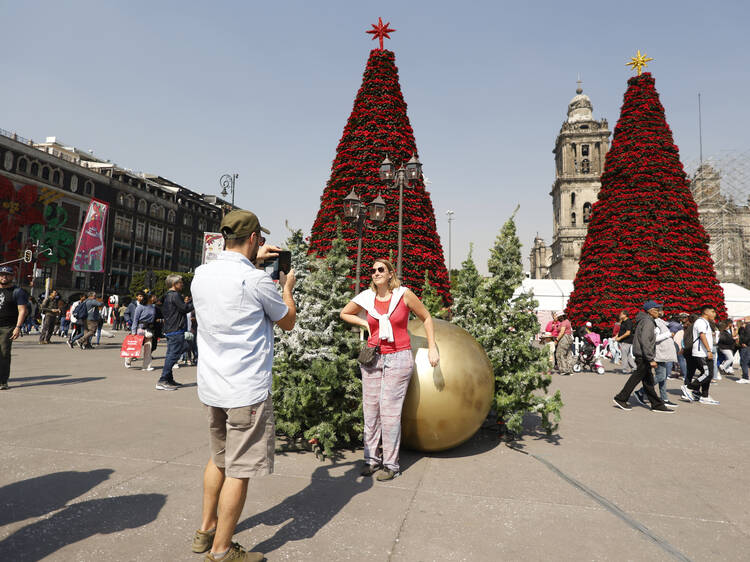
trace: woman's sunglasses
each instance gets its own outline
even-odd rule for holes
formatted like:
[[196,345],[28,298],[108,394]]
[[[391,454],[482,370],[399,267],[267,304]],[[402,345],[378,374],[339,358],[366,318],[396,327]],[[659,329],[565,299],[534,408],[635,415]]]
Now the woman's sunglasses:
[[384,273],[386,269],[384,266],[380,266],[376,268],[373,268],[372,273],[372,274],[379,273]]

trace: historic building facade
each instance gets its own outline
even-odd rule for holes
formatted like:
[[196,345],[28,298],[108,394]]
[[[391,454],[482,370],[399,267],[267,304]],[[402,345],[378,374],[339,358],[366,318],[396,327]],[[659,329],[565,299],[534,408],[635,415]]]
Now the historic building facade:
[[722,191],[720,171],[709,163],[702,163],[691,179],[690,187],[698,209],[700,220],[710,238],[709,246],[717,276],[720,282],[734,283],[750,287],[750,211],[750,200],[738,202]]
[[557,137],[554,150],[556,177],[550,193],[553,205],[553,237],[551,245],[547,246],[542,238],[536,237],[530,254],[531,278],[575,279],[581,248],[586,236],[592,206],[596,199],[601,186],[600,179],[609,145],[610,132],[606,118],[598,121],[593,118],[593,106],[588,96],[584,94],[579,81],[576,95],[568,105],[567,117]]
[[[127,294],[133,273],[141,271],[165,269],[186,272],[201,264],[203,231],[217,231],[226,202],[215,197],[202,195],[159,176],[131,172],[86,152],[61,144],[52,136],[43,143],[37,143],[0,130],[0,262],[15,259],[35,244],[45,251],[39,255],[34,287],[37,294],[46,279],[65,294],[91,288],[110,294]],[[109,211],[106,230],[105,274],[89,274],[72,271],[71,266],[84,216],[92,197],[108,203]],[[19,279],[24,286],[32,282],[32,264],[22,264]]]

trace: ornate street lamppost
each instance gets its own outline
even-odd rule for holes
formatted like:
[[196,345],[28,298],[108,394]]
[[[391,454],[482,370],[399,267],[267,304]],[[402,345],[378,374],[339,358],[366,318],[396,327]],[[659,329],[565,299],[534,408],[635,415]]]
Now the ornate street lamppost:
[[222,187],[221,196],[226,197],[231,191],[231,200],[232,208],[234,208],[235,198],[235,183],[238,177],[237,173],[232,174],[225,174],[220,177],[220,186]]
[[384,222],[385,216],[385,203],[380,194],[366,207],[365,207],[356,193],[353,188],[344,200],[344,215],[347,219],[357,221],[357,232],[358,240],[356,266],[355,294],[359,294],[360,290],[362,239],[363,230],[367,219],[376,224]]
[[397,170],[387,155],[381,164],[379,170],[380,180],[387,181],[393,180],[393,187],[398,187],[399,191],[399,211],[398,234],[398,253],[396,271],[398,279],[402,279],[403,232],[403,190],[408,181],[412,181],[420,179],[422,175],[422,164],[414,154],[407,163],[405,167],[401,166]]
[[449,236],[448,243],[448,268],[449,286],[451,282],[451,271],[452,265],[451,261],[452,239],[452,226],[454,211],[449,210],[445,213],[448,217]]

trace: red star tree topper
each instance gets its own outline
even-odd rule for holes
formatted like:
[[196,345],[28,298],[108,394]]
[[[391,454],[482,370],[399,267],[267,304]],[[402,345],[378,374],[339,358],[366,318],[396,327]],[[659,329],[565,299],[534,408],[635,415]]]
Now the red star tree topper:
[[681,312],[694,313],[704,304],[714,305],[722,318],[726,316],[723,291],[717,279],[708,246],[709,237],[700,223],[696,206],[668,124],[651,73],[644,73],[629,80],[611,148],[606,157],[598,200],[593,206],[591,218],[567,312],[572,322],[578,326],[589,320],[601,329],[609,330],[621,310],[636,311],[646,300],[654,299],[663,303],[667,315]]
[[[398,166],[406,163],[412,155],[418,152],[400,86],[393,51],[375,49],[370,52],[361,87],[355,99],[353,108],[338,145],[329,180],[323,192],[321,203],[311,234],[310,250],[320,256],[326,255],[336,234],[336,220],[341,219],[350,259],[356,261],[357,233],[355,224],[343,218],[343,200],[353,188],[365,205],[369,204],[380,192],[386,203],[386,220],[373,229],[366,227],[363,234],[361,289],[369,285],[369,269],[374,260],[391,256],[395,265],[397,253],[398,221],[398,189],[392,188],[392,183],[380,181],[378,169],[386,155]],[[437,232],[434,211],[422,179],[409,183],[403,190],[403,282],[419,295],[424,283],[425,270],[429,272],[429,279],[448,306],[452,302],[442,246]],[[354,281],[354,265],[350,275]]]
[[373,35],[372,40],[379,39],[379,50],[383,51],[383,39],[385,38],[390,39],[390,33],[397,31],[389,27],[390,25],[390,21],[383,25],[382,18],[379,17],[378,24],[371,24],[372,29],[365,32]]

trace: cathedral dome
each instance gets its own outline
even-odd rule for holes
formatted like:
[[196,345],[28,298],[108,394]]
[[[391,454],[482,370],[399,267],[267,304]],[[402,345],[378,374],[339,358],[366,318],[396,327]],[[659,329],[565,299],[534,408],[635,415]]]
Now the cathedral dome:
[[573,123],[585,121],[593,121],[593,114],[592,116],[593,107],[590,98],[584,94],[580,85],[576,91],[576,96],[569,102],[567,123]]

